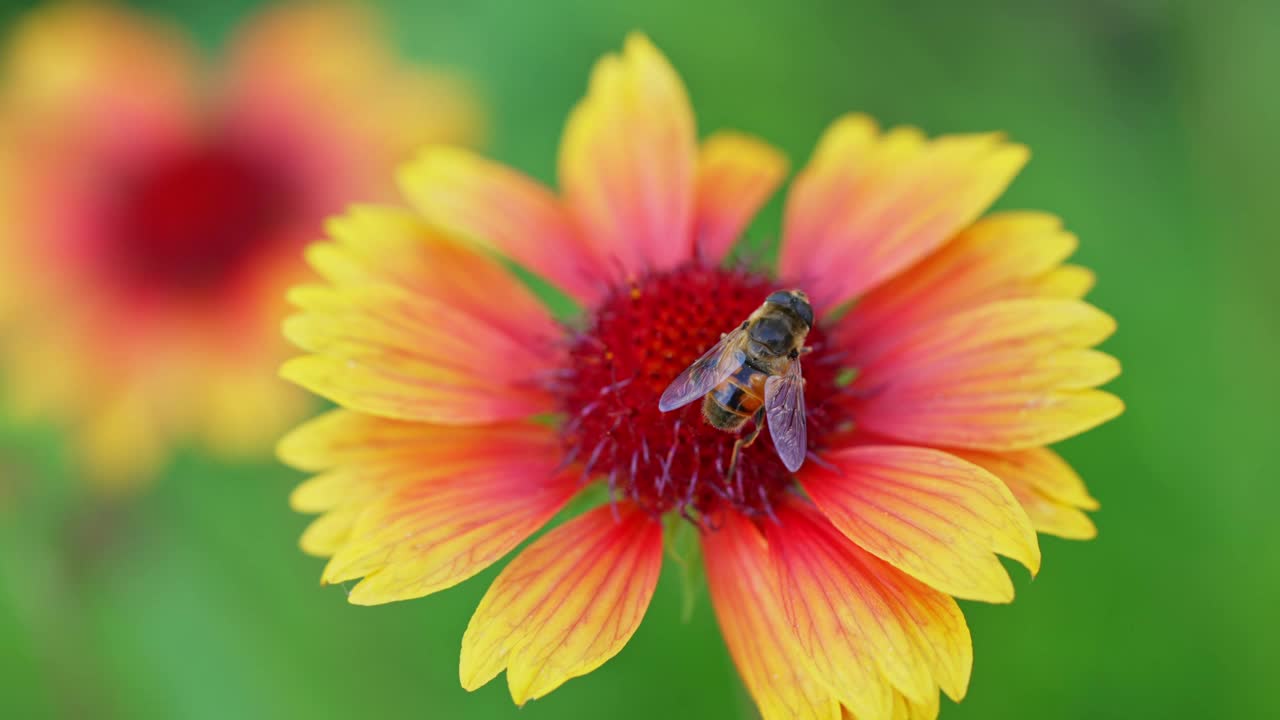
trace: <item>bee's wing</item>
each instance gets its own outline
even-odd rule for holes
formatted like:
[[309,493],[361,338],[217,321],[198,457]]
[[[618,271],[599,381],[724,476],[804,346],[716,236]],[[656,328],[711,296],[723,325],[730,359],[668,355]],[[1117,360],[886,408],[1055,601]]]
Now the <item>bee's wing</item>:
[[807,450],[807,436],[804,397],[804,381],[801,374],[800,360],[795,359],[785,374],[768,377],[765,383],[765,408],[771,436],[776,449],[788,470],[794,472],[803,464]]
[[721,340],[675,378],[662,394],[659,403],[659,409],[664,412],[676,409],[703,397],[742,366],[745,361],[745,354],[741,347],[741,341],[745,334],[738,328],[724,336]]

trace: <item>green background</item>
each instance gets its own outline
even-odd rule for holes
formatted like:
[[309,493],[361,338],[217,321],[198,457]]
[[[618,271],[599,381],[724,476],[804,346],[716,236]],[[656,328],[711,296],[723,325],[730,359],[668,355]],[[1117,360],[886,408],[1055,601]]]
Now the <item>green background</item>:
[[[458,67],[472,76],[492,107],[491,154],[550,181],[562,120],[583,91],[591,62],[635,28],[648,32],[685,76],[704,132],[728,125],[761,134],[803,163],[825,123],[848,109],[938,132],[1003,129],[1033,149],[1033,160],[999,205],[1058,212],[1083,241],[1076,259],[1100,275],[1092,300],[1117,317],[1121,331],[1106,345],[1126,366],[1113,388],[1130,406],[1123,418],[1062,446],[1103,504],[1094,543],[1043,540],[1044,568],[1034,583],[1015,567],[1019,596],[1012,606],[965,605],[977,651],[970,697],[958,707],[944,702],[943,718],[1280,718],[1274,683],[1280,664],[1280,475],[1276,458],[1280,326],[1275,187],[1280,186],[1280,94],[1280,4],[981,0],[956,3],[777,2],[751,8],[729,1],[653,0],[624,8],[596,1],[419,3],[389,3],[397,40],[410,56]],[[752,718],[704,595],[687,625],[680,619],[681,585],[667,572],[643,625],[627,649],[601,669],[518,711],[500,680],[471,695],[457,685],[457,655],[462,630],[494,571],[438,596],[374,609],[348,606],[341,588],[319,588],[321,562],[295,549],[306,519],[289,511],[285,498],[300,476],[270,462],[233,466],[184,450],[152,492],[131,502],[102,507],[80,494],[56,430],[7,425],[0,436],[0,710],[6,719],[49,716],[123,718],[593,718],[597,717]],[[212,51],[252,3],[191,3],[149,5],[189,26]],[[753,234],[773,238],[779,222],[776,200]],[[5,5],[5,26],[22,8]]]

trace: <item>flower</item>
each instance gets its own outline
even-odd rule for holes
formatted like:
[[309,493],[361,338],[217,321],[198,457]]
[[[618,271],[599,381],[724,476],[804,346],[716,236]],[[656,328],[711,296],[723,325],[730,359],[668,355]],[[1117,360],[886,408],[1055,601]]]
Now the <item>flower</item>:
[[99,487],[121,489],[147,479],[162,461],[167,445],[192,438],[223,454],[263,453],[306,410],[305,394],[271,376],[288,351],[277,330],[288,308],[280,296],[303,275],[300,248],[321,234],[323,218],[353,199],[375,200],[395,195],[390,170],[425,140],[464,142],[478,129],[473,102],[455,79],[403,65],[382,45],[374,18],[355,5],[290,5],[265,12],[241,27],[216,78],[207,81],[186,38],[163,24],[102,4],[61,4],[38,9],[17,23],[6,49],[0,98],[0,205],[6,220],[0,240],[0,359],[13,406],[22,417],[54,419],[73,430],[76,460]]
[[[587,96],[568,118],[559,162],[560,193],[463,149],[430,147],[402,169],[399,184],[413,209],[362,206],[330,224],[330,239],[307,252],[325,282],[294,289],[286,334],[307,353],[285,364],[282,375],[343,406],[300,427],[281,441],[282,459],[314,475],[291,498],[299,511],[322,513],[301,538],[305,551],[328,557],[324,583],[352,582],[351,603],[373,604],[419,597],[457,584],[496,562],[548,522],[587,486],[609,490],[598,506],[540,536],[510,562],[488,589],[463,637],[460,676],[474,690],[505,670],[512,697],[520,705],[594,669],[619,652],[636,629],[655,589],[670,528],[696,527],[715,613],[741,676],[765,717],[932,718],[940,690],[958,701],[966,691],[972,658],[969,632],[955,598],[1009,602],[1014,587],[996,555],[1039,569],[1036,530],[1083,539],[1095,532],[1083,510],[1096,508],[1077,475],[1047,446],[1119,414],[1120,400],[1094,388],[1118,374],[1115,360],[1091,348],[1113,331],[1113,320],[1079,299],[1092,283],[1088,271],[1062,263],[1076,245],[1054,217],[1033,211],[981,215],[1023,166],[1028,152],[994,134],[927,138],[914,128],[882,131],[864,115],[842,117],[829,128],[788,194],[777,277],[723,263],[731,246],[787,173],[783,155],[751,136],[723,131],[697,143],[693,115],[680,78],[647,39],[637,35],[595,67]],[[803,356],[809,456],[797,474],[788,472],[764,435],[725,477],[736,437],[704,423],[695,404],[663,414],[657,400],[669,382],[778,288],[806,289],[818,315]],[[559,323],[501,258],[517,263],[570,295],[583,309],[568,326]]]

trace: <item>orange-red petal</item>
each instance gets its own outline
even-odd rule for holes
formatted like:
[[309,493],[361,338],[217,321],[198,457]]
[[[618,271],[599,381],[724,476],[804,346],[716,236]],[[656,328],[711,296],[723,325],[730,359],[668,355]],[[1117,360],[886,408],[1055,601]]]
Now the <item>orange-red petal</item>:
[[350,408],[388,417],[437,423],[479,423],[516,419],[551,409],[551,399],[538,383],[539,375],[557,362],[556,326],[532,294],[494,259],[476,254],[403,212],[370,208],[357,210],[331,227],[337,241],[313,246],[308,258],[335,287],[296,287],[289,299],[303,311],[285,321],[286,336],[309,354],[286,363],[281,373],[288,379]]
[[589,673],[617,654],[635,632],[648,606],[659,575],[662,556],[662,524],[639,509],[626,503],[596,509],[551,531],[518,555],[493,583],[473,615],[463,639],[460,672],[461,683],[468,691],[481,687],[506,668],[509,688],[517,705],[545,695],[570,679]]
[[1040,562],[1039,547],[1030,520],[1006,486],[988,471],[940,450],[902,446],[860,446],[837,451],[826,457],[832,469],[816,463],[807,464],[797,479],[818,507],[840,531],[866,551],[940,591],[957,597],[992,602],[1007,602],[1013,599],[1013,585],[995,554],[1011,557],[1036,572]]
[[878,350],[914,328],[980,305],[1007,298],[1036,296],[1041,293],[1040,282],[1076,249],[1077,242],[1054,215],[1034,212],[1001,212],[983,218],[920,262],[860,298],[855,308],[839,323],[837,334],[844,346],[857,347],[861,359],[875,358]]
[[692,229],[697,147],[694,116],[682,81],[663,55],[642,34],[629,35],[621,55],[606,55],[593,69],[586,98],[572,111],[562,138],[559,173],[564,200],[581,231],[590,239],[609,269],[617,268],[630,278],[648,270],[667,270],[692,257]]
[[418,295],[450,302],[524,343],[536,343],[551,337],[558,337],[561,331],[540,300],[499,262],[423,221],[418,215],[400,208],[377,206],[357,206],[326,224],[332,241],[313,244],[307,251],[307,260],[329,282],[338,287],[387,284],[400,286]]
[[[440,428],[423,424],[385,419],[348,410],[338,409],[327,412],[304,423],[287,434],[278,444],[277,453],[282,461],[300,470],[311,472],[319,472],[343,465],[357,465],[419,453],[423,448],[433,446],[429,439],[436,438]],[[456,432],[465,433],[465,429],[458,428]]]
[[344,406],[389,417],[437,423],[474,423],[523,418],[552,408],[548,395],[534,384],[538,373],[552,366],[536,345],[525,345],[453,306],[386,285],[340,289],[314,287],[294,288],[289,297],[304,311],[285,320],[284,333],[296,346],[313,354],[287,362],[281,371],[285,377]]
[[788,162],[783,154],[768,144],[752,136],[730,131],[721,131],[710,136],[700,147],[697,167],[694,234],[696,254],[711,265],[721,262],[761,208],[785,178]]
[[401,170],[399,177],[402,190],[413,206],[430,222],[509,257],[553,283],[581,302],[591,302],[607,287],[602,278],[605,272],[593,246],[577,232],[560,202],[548,189],[529,177],[464,149],[440,146],[425,149]]
[[938,686],[958,701],[966,692],[972,661],[972,647],[965,619],[953,598],[910,577],[852,543],[806,502],[793,498],[780,506],[776,523],[766,524],[766,536],[778,573],[784,609],[797,637],[819,672],[841,700],[858,718],[888,718],[893,711],[895,691],[923,704],[936,697]]
[[998,453],[970,451],[954,451],[956,455],[983,467],[1005,482],[1026,511],[1037,531],[1070,539],[1090,539],[1096,536],[1097,529],[1083,510],[1098,510],[1098,502],[1090,496],[1081,478],[1058,454],[1047,448],[1035,448],[1021,451]]
[[777,582],[764,538],[748,519],[729,511],[721,527],[703,532],[702,543],[709,589],[723,636],[735,663],[764,720],[788,720],[794,718],[833,720],[840,717],[840,705],[834,694],[826,685],[788,624],[778,593]]
[[346,410],[334,410],[311,420],[292,431],[278,445],[279,458],[298,469],[319,473],[301,484],[290,497],[291,506],[299,512],[324,513],[303,532],[301,549],[316,556],[333,556],[349,539],[357,518],[375,500],[410,483],[447,475],[460,469],[490,461],[486,455],[501,451],[514,463],[527,461],[537,465],[551,443],[549,427],[524,423],[512,423],[482,426],[447,426],[392,420]]
[[805,288],[817,308],[825,312],[869,290],[924,257],[978,217],[1001,194],[1028,159],[1025,147],[1005,142],[999,134],[943,136],[930,142],[915,128],[897,128],[883,133],[869,117],[851,114],[834,122],[822,137],[808,166],[796,177],[786,206],[779,274],[789,284]]
[[[521,422],[476,426],[435,425],[389,419],[338,408],[313,418],[292,431],[279,442],[277,453],[281,460],[298,469],[311,472],[350,470],[363,478],[390,467],[411,467],[419,479],[445,474],[465,464],[490,461],[487,454],[502,453],[514,463],[544,457],[556,443],[554,429],[544,424]],[[309,481],[299,488],[292,500],[299,511],[316,512],[332,507],[333,503],[322,498],[329,493],[313,494]]]
[[580,485],[577,473],[557,472],[561,451],[554,429],[530,423],[462,427],[404,423],[339,411],[304,426],[282,443],[282,455],[314,467],[325,460],[339,460],[328,471],[302,484],[292,498],[295,508],[328,512],[311,531],[315,551],[332,544],[334,553],[323,574],[325,583],[336,583],[363,577],[349,595],[351,603],[376,604],[422,596],[460,583],[499,559],[548,521],[575,494]]
[[1013,450],[1049,444],[1086,430],[1120,414],[1123,404],[1111,394],[1089,389],[1113,379],[1119,372],[1119,364],[1106,354],[1086,349],[1107,337],[1115,328],[1113,319],[1089,305],[1076,300],[1022,299],[994,302],[925,325],[885,349],[867,363],[858,362],[860,373],[854,386],[861,396],[853,409],[862,428],[908,442],[989,450]]

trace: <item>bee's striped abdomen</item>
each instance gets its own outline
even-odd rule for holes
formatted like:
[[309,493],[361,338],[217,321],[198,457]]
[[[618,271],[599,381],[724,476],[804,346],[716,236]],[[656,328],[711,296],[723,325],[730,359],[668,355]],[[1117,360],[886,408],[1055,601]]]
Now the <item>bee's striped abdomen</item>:
[[736,372],[706,395],[703,406],[704,415],[711,424],[720,429],[732,431],[737,429],[756,413],[763,404],[763,389],[767,375],[749,363],[744,363]]

